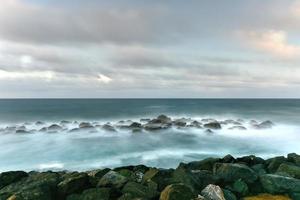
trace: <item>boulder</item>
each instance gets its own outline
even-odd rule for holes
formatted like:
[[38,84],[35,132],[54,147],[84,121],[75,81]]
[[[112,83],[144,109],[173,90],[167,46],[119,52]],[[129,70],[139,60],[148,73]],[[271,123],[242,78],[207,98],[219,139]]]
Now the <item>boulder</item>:
[[108,124],[104,124],[102,127],[103,130],[110,132],[116,132],[116,129],[112,126]]
[[64,197],[73,193],[78,193],[86,189],[90,186],[89,182],[89,178],[87,174],[85,173],[73,173],[71,174],[69,176],[69,174],[65,176],[65,179],[58,184],[58,191],[60,196]]
[[150,181],[152,181],[158,185],[158,190],[160,191],[166,187],[166,186],[170,184],[172,180],[171,178],[174,170],[158,169],[154,168],[151,168],[144,174],[143,178],[142,183],[145,184],[149,182]]
[[46,123],[39,121],[38,121],[34,124],[39,126],[41,125],[44,125]]
[[254,124],[253,127],[257,129],[265,129],[272,128],[274,125],[271,121],[267,120],[267,121],[262,122],[258,124]]
[[252,183],[257,180],[258,177],[254,170],[253,170],[249,167],[243,164],[220,163],[217,163],[214,165],[214,169],[213,171],[215,176],[216,176],[220,179],[226,182],[233,182],[239,179],[241,179],[247,183]]
[[123,187],[122,192],[123,194],[127,193],[132,195],[130,196],[137,198],[137,197],[141,197],[147,199],[152,199],[160,194],[154,189],[156,188],[144,186],[138,183],[134,182],[129,182]]
[[50,131],[58,131],[62,130],[62,127],[56,124],[53,124],[49,126],[47,130]]
[[224,189],[223,190],[224,198],[227,200],[237,200],[237,198],[234,193],[233,194],[230,190]]
[[20,129],[22,130],[16,130],[16,133],[19,134],[27,134],[31,132],[24,130]]
[[300,179],[300,167],[298,166],[297,166],[290,164],[286,163],[282,163],[277,170],[277,172],[275,173],[280,174],[287,175],[294,178]]
[[11,198],[9,199],[26,200],[50,200],[55,199],[56,193],[56,187],[60,180],[59,175],[58,173],[50,172],[44,172],[40,173],[34,173],[30,174],[27,178],[24,178],[5,187],[0,190],[0,199],[6,199]]
[[280,165],[288,160],[283,156],[279,156],[277,157],[271,158],[267,160],[266,161],[267,168],[270,173],[275,173]]
[[189,200],[193,199],[194,196],[190,188],[182,184],[171,184],[173,185],[169,185],[161,192],[160,196],[160,200]]
[[[248,197],[243,198],[242,200],[292,200],[289,197],[281,195],[276,195],[264,194],[260,194],[260,195]],[[293,200],[295,200],[294,198]]]
[[245,163],[249,166],[252,166],[258,164],[265,164],[265,160],[259,157],[257,157],[253,155],[251,155],[242,157],[236,159],[237,162]]
[[162,122],[160,123],[170,123],[171,122],[171,118],[165,115],[160,115],[156,118]]
[[79,128],[93,128],[93,126],[88,122],[82,122],[79,124]]
[[109,200],[110,196],[110,189],[108,188],[93,188],[82,191],[82,194],[73,194],[68,196],[67,199],[68,200]]
[[185,127],[186,125],[187,124],[185,119],[178,119],[174,121],[173,120],[173,124],[178,127]]
[[268,174],[260,176],[260,182],[265,192],[272,193],[270,194],[275,194],[295,192],[300,192],[300,180],[298,179],[288,177],[272,174]]
[[227,129],[231,130],[247,130],[247,128],[243,126],[242,126],[238,125],[240,126],[234,126]]
[[99,181],[104,175],[110,171],[110,169],[108,168],[103,169],[93,170],[88,172],[89,180],[89,181],[92,186],[92,187],[96,187]]
[[133,123],[129,125],[129,128],[133,129],[137,128],[141,128],[143,126],[141,124],[137,122],[133,122]]
[[207,200],[226,200],[223,193],[222,189],[218,186],[216,185],[210,184],[204,188],[201,193],[202,196]]
[[0,174],[0,189],[10,184],[18,181],[25,177],[29,176],[28,175],[26,172],[22,171],[10,171],[8,172],[4,172]]
[[207,158],[205,159],[204,159],[200,161],[194,161],[186,164],[184,163],[180,163],[180,167],[181,166],[189,170],[206,170],[213,171],[213,167],[215,163],[220,162],[220,159],[218,158]]
[[227,155],[221,159],[221,162],[224,163],[234,163],[235,162],[235,158],[231,155],[229,154]]
[[221,129],[221,124],[218,122],[212,122],[204,124],[204,127],[210,129]]
[[257,164],[250,167],[259,175],[262,175],[267,173],[265,169],[265,165],[263,164]]
[[201,128],[203,127],[201,125],[203,124],[200,122],[195,120],[190,123],[190,124],[192,127]]
[[288,154],[287,158],[289,162],[292,162],[299,166],[300,166],[300,155],[299,155],[295,153],[292,153]]
[[125,185],[128,180],[127,178],[114,171],[111,170],[102,177],[98,183],[97,187],[111,187],[119,189],[121,188]]
[[235,181],[232,186],[232,190],[237,193],[241,196],[244,196],[248,194],[249,190],[248,186],[243,180],[239,179]]

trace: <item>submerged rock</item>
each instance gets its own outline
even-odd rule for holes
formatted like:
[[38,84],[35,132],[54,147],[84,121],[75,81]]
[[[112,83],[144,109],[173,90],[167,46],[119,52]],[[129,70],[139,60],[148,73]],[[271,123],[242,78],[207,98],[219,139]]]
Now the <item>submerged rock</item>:
[[227,129],[232,130],[246,130],[248,129],[243,126],[234,126]]
[[88,122],[82,122],[79,124],[79,128],[83,129],[88,128],[94,128],[94,126],[93,126]]
[[221,129],[221,124],[218,122],[209,122],[211,123],[204,124],[205,129],[206,128],[213,129]]
[[210,184],[202,190],[201,195],[207,200],[225,200],[225,198],[222,190],[219,186],[211,184]]
[[102,127],[103,130],[110,132],[116,132],[116,129],[112,126],[108,124],[104,124]]
[[265,129],[272,128],[274,126],[273,122],[272,122],[268,120],[263,122],[262,122],[259,124],[254,124],[253,127],[257,129]]
[[63,129],[62,127],[56,124],[53,124],[49,126],[47,130],[50,131],[59,131]]
[[22,130],[16,130],[16,133],[19,134],[27,134],[31,132],[24,130],[20,129]]
[[160,200],[190,200],[194,198],[194,196],[190,188],[186,186],[183,184],[171,184],[173,185],[169,185],[161,192],[160,196]]

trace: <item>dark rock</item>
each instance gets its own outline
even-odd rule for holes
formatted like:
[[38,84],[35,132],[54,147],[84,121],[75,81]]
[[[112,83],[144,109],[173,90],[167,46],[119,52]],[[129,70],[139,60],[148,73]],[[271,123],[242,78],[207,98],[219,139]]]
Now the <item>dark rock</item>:
[[26,172],[22,171],[10,171],[8,172],[4,172],[0,174],[0,189],[10,184],[18,181],[25,177],[29,176],[28,175]]
[[171,178],[174,170],[161,169],[151,168],[144,174],[142,182],[144,184],[150,182],[148,181],[152,181],[158,185],[158,190],[160,191],[164,188],[171,183]]
[[300,155],[299,155],[295,153],[292,153],[288,154],[287,158],[289,162],[292,162],[299,166],[300,166]]
[[102,130],[103,129],[106,131],[112,132],[116,132],[116,129],[112,126],[108,124],[106,124],[102,126]]
[[82,194],[73,194],[68,196],[67,199],[68,200],[109,200],[110,196],[110,189],[108,188],[93,188],[82,191]]
[[26,178],[24,178],[17,182],[11,184],[5,187],[0,190],[0,199],[7,199],[11,197],[11,199],[24,200],[51,200],[56,199],[56,186],[58,183],[60,179],[59,180],[59,175],[58,173],[50,172],[45,172],[41,173],[36,173],[30,174],[30,176]]
[[44,125],[46,123],[39,121],[38,121],[34,124],[37,125]]
[[237,193],[241,196],[244,196],[248,194],[249,190],[248,186],[243,180],[239,179],[235,181],[232,186],[233,191]]
[[294,192],[296,193],[290,193],[290,198],[291,196],[292,200],[300,200],[300,192],[298,193]]
[[257,165],[253,165],[251,168],[259,175],[262,175],[267,173],[265,169],[265,165],[263,164],[255,164]]
[[186,186],[182,184],[171,184],[173,185],[169,185],[161,192],[160,196],[160,200],[190,200],[194,198],[194,196],[192,192],[189,187]]
[[77,193],[81,192],[89,187],[89,178],[87,174],[85,173],[74,173],[70,175],[67,175],[64,180],[59,183],[57,187],[58,187],[58,191],[60,195],[60,196],[64,197],[73,193]]
[[176,126],[181,127],[185,127],[187,123],[186,123],[185,119],[178,119],[174,121],[173,120],[173,124]]
[[266,164],[267,166],[268,172],[273,173],[275,173],[280,165],[288,160],[283,156],[279,156],[277,157],[276,157],[266,160]]
[[215,163],[220,162],[220,159],[218,158],[206,158],[206,159],[199,161],[194,161],[186,164],[182,163],[179,165],[189,170],[204,170],[213,171],[213,167]]
[[223,158],[221,160],[222,163],[234,163],[235,162],[235,158],[231,155],[229,154],[227,155]]
[[196,121],[191,122],[190,126],[191,125],[194,127],[201,128],[202,123],[195,120]]
[[84,129],[90,128],[94,128],[94,126],[87,122],[82,122],[79,124],[79,128]]
[[209,184],[209,185],[205,187],[206,188],[202,190],[201,195],[207,200],[226,200],[223,193],[222,189],[218,186],[217,185]]
[[47,127],[44,127],[40,129],[39,132],[46,132],[48,130]]
[[24,130],[23,130],[16,130],[16,133],[19,134],[27,134],[31,132]]
[[288,177],[272,174],[268,174],[260,176],[260,181],[262,186],[266,193],[267,192],[273,194],[279,194],[296,192],[300,192],[300,180],[298,179]]
[[140,128],[143,126],[141,124],[137,122],[133,122],[130,126],[129,124],[129,128]]
[[58,131],[62,130],[62,127],[56,124],[53,124],[48,127],[48,131]]
[[218,177],[220,179],[226,182],[233,182],[236,180],[241,179],[247,183],[252,183],[257,180],[258,177],[254,170],[253,170],[249,167],[243,164],[239,164],[223,163],[216,163],[214,166],[214,175]]
[[277,174],[287,175],[294,178],[300,179],[300,168],[299,166],[295,166],[287,163],[282,163],[277,170]]
[[246,156],[238,158],[235,160],[238,162],[246,163],[247,165],[252,166],[258,164],[265,164],[265,160],[259,157],[257,157],[253,155],[248,155],[250,156]]
[[270,121],[269,120],[265,121],[259,124],[254,124],[253,127],[257,129],[266,129],[271,128],[275,125]]
[[165,115],[160,115],[156,118],[159,120],[161,120],[162,123],[167,123],[171,122],[171,118]]
[[124,194],[127,193],[132,195],[132,197],[136,197],[134,198],[141,197],[147,199],[151,199],[159,195],[159,194],[155,189],[150,187],[144,186],[135,182],[128,182],[124,187],[122,190],[123,195]]
[[210,129],[221,129],[221,124],[218,122],[211,122],[203,125],[205,126],[203,127]]
[[204,132],[208,135],[213,135],[214,132],[210,129],[206,129]]
[[100,180],[97,186],[98,187],[113,187],[119,189],[123,187],[126,183],[128,180],[127,178],[114,171],[110,171],[104,175]]
[[232,130],[246,130],[248,129],[243,126],[234,126],[227,129]]
[[96,187],[98,183],[103,176],[111,170],[108,168],[104,168],[106,169],[93,170],[89,172],[88,171],[89,181],[92,187]]

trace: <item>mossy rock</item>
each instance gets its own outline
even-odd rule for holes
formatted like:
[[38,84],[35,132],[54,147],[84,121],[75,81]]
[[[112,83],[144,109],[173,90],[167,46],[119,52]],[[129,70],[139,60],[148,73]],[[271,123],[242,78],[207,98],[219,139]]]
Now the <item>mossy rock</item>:
[[291,177],[295,178],[300,179],[300,167],[298,166],[293,165],[286,163],[282,163],[284,164],[281,164],[277,170],[277,172],[275,173],[281,174],[285,174]]
[[230,190],[224,189],[223,188],[223,193],[226,200],[237,200],[237,198],[234,193],[233,194]]
[[299,166],[300,166],[300,155],[299,155],[295,153],[292,153],[288,154],[287,158],[289,162],[292,162]]
[[190,200],[194,198],[193,191],[192,193],[191,189],[183,184],[171,184],[173,185],[169,185],[161,192],[160,199],[161,200]]
[[28,175],[26,172],[22,171],[10,171],[8,172],[4,172],[0,174],[0,189],[10,184],[18,181],[25,177],[29,176]]
[[89,180],[90,183],[92,187],[96,187],[99,181],[104,175],[110,171],[110,169],[108,168],[104,168],[106,169],[102,169],[90,171],[88,172]]
[[243,200],[293,200],[288,197],[289,196],[278,195],[262,194],[260,194],[260,195],[248,197],[243,198]]
[[283,156],[280,156],[276,157],[269,159],[266,161],[267,167],[269,173],[275,173],[280,165],[285,162],[287,162],[287,159]]
[[64,180],[59,183],[57,187],[58,189],[59,195],[62,197],[64,197],[68,195],[73,193],[77,193],[81,192],[86,189],[90,186],[89,182],[89,178],[87,174],[85,173],[73,173],[69,176],[67,175]]
[[272,174],[261,175],[260,180],[261,184],[265,192],[267,192],[273,194],[278,194],[287,193],[300,192],[300,180],[298,179]]
[[241,195],[239,196],[244,196],[248,194],[249,190],[248,186],[243,180],[239,179],[240,180],[235,181],[232,186],[233,191],[238,193]]
[[139,197],[149,199],[151,199],[159,195],[159,194],[154,187],[150,187],[144,186],[135,182],[129,182],[123,187],[122,192],[123,194],[128,193],[132,195],[132,197]]
[[179,168],[180,166],[185,168],[189,170],[206,170],[213,171],[213,167],[215,163],[219,162],[221,160],[218,158],[206,158],[206,159],[199,161],[194,161],[186,164],[184,163],[180,163]]
[[117,188],[119,189],[123,187],[128,180],[125,176],[123,176],[120,174],[114,171],[110,171],[107,173],[102,177],[97,185],[97,187],[112,187]]
[[158,190],[161,191],[168,185],[171,184],[171,180],[172,174],[174,170],[168,170],[162,169],[150,168],[144,175],[142,181],[143,184],[147,183],[150,180],[154,182],[158,185]]

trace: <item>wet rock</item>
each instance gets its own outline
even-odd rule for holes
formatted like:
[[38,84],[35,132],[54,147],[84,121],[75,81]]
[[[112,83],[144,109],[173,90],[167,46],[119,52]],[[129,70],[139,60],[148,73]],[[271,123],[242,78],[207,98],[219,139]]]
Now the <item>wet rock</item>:
[[141,124],[137,122],[134,122],[130,124],[129,127],[129,128],[133,129],[140,128],[143,126]]
[[165,115],[160,115],[156,118],[162,122],[160,123],[170,123],[171,122],[171,118]]
[[87,174],[85,173],[73,173],[75,174],[67,175],[63,181],[58,184],[58,191],[60,195],[60,196],[64,197],[70,194],[75,193],[81,192],[89,187],[89,179]]
[[23,130],[16,130],[16,133],[19,134],[27,134],[31,132],[24,130]]
[[109,200],[110,198],[110,189],[108,188],[93,188],[82,191],[82,194],[73,194],[68,196],[67,199],[68,200]]
[[[248,197],[243,198],[242,200],[291,200],[288,196],[278,195],[262,194],[260,194],[260,195]],[[295,200],[297,199],[292,199]]]
[[80,128],[74,128],[68,131],[69,133],[73,133],[80,132]]
[[201,122],[194,120],[196,121],[192,121],[190,124],[192,127],[201,128],[203,127],[201,125],[203,124]]
[[39,126],[41,125],[44,125],[46,123],[39,121],[38,121],[34,124]]
[[0,190],[0,199],[6,199],[10,198],[19,200],[50,200],[55,199],[56,189],[56,187],[59,181],[59,175],[58,173],[50,172],[43,172],[41,173],[36,173],[30,174],[30,176],[22,179],[5,187]]
[[142,119],[140,119],[140,122],[148,122],[152,119],[146,118]]
[[218,122],[209,122],[211,123],[204,124],[205,129],[206,128],[213,129],[221,129],[221,124]]
[[212,172],[213,171],[213,167],[215,163],[220,162],[220,159],[218,158],[207,158],[205,159],[200,161],[196,161],[190,162],[186,164],[184,163],[182,163],[179,165],[189,170],[207,170]]
[[244,196],[248,194],[249,193],[249,189],[248,186],[243,180],[239,179],[235,181],[232,186],[232,191],[236,192],[237,193],[241,196]]
[[173,185],[169,185],[161,192],[160,199],[161,200],[189,200],[193,199],[194,196],[190,188],[182,184],[171,184]]
[[158,169],[154,168],[150,168],[144,175],[142,181],[143,184],[147,183],[150,181],[152,181],[158,185],[158,190],[160,191],[172,182],[171,179],[172,175],[174,170]]
[[210,129],[206,129],[204,132],[208,135],[213,135],[215,133]]
[[233,194],[230,190],[224,189],[223,190],[224,198],[227,200],[237,200],[237,198],[234,193]]
[[288,161],[294,163],[299,166],[300,166],[300,155],[299,155],[295,153],[290,153],[289,155],[288,153],[287,159]]
[[268,174],[260,176],[260,182],[264,190],[269,193],[274,194],[296,192],[300,192],[300,180],[298,179],[288,177],[272,174]]
[[246,130],[248,129],[243,126],[234,126],[227,129],[232,130]]
[[258,177],[254,170],[253,170],[249,167],[243,164],[239,164],[223,163],[217,163],[214,165],[214,169],[213,171],[215,176],[216,176],[220,179],[225,181],[226,182],[233,182],[236,180],[241,179],[247,183],[252,183],[257,180]]
[[183,117],[182,119],[178,119],[174,121],[173,122],[174,125],[180,127],[185,127],[186,125],[187,124],[185,119]]
[[234,163],[235,162],[235,158],[231,155],[229,154],[225,156],[221,159],[222,164],[223,163]]
[[265,169],[265,165],[263,164],[256,164],[251,167],[258,175],[262,175],[267,173]]
[[145,123],[144,128],[145,130],[152,131],[160,130],[169,128],[171,126],[167,125],[158,123],[154,123],[150,122],[146,124]]
[[259,157],[257,157],[253,155],[251,155],[242,157],[236,159],[237,162],[244,163],[250,166],[252,166],[258,164],[265,164],[265,160]]
[[62,127],[56,124],[53,124],[49,126],[47,130],[50,131],[58,131],[62,130]]
[[222,189],[218,186],[217,185],[209,184],[209,185],[205,187],[206,188],[202,190],[201,195],[207,200],[225,200],[225,199]]
[[128,180],[127,178],[114,171],[110,171],[104,175],[100,180],[97,186],[98,187],[111,187],[118,188],[118,189],[123,187]]
[[258,124],[259,123],[255,120],[250,120],[249,124],[254,125]]
[[106,124],[102,126],[102,129],[109,132],[116,132],[116,129],[112,126],[108,124]]
[[82,122],[79,124],[79,128],[82,129],[90,128],[94,128],[94,126],[93,126],[88,122]]
[[0,189],[10,184],[18,181],[25,177],[29,176],[28,175],[26,172],[22,171],[10,171],[8,172],[4,172],[0,174]]
[[90,183],[92,187],[96,187],[98,183],[103,176],[110,171],[112,171],[108,168],[103,169],[93,170],[88,172],[89,180]]
[[47,132],[48,128],[47,130],[47,127],[44,127],[40,129],[39,132]]
[[282,163],[277,170],[277,174],[287,175],[294,178],[300,179],[300,168],[299,166],[295,166],[291,164],[286,163]]
[[122,190],[123,195],[124,194],[126,193],[131,194],[132,197],[136,198],[141,197],[147,199],[152,199],[160,194],[153,188],[141,185],[141,184],[134,182],[128,182],[124,187]]

